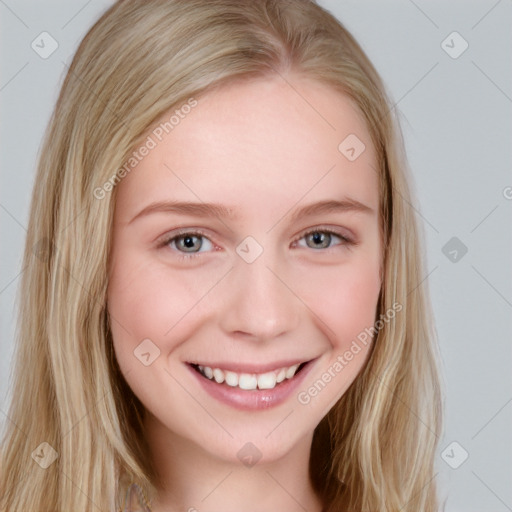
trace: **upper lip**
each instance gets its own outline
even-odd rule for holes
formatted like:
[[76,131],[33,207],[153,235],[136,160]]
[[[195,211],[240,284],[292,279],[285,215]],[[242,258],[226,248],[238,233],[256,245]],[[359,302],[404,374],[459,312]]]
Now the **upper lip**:
[[280,361],[268,363],[262,363],[258,364],[254,363],[228,362],[209,362],[189,361],[188,364],[209,367],[213,369],[217,368],[222,370],[231,371],[237,373],[259,374],[281,369],[308,362],[312,359],[289,359]]

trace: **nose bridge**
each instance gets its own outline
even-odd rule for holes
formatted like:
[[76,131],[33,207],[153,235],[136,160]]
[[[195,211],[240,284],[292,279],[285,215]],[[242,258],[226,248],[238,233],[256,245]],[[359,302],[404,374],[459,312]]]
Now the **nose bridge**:
[[286,276],[283,270],[283,266],[278,265],[277,256],[269,250],[265,250],[260,256],[250,263],[246,261],[241,257],[237,260],[227,284],[229,297],[222,315],[221,321],[224,331],[244,333],[262,340],[270,339],[283,334],[295,328],[299,319],[300,302],[286,285]]

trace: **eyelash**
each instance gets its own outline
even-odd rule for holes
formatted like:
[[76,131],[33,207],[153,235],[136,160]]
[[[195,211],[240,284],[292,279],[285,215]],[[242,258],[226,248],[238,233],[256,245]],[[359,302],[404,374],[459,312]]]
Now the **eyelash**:
[[[348,248],[357,244],[355,241],[342,234],[338,231],[333,229],[320,227],[303,232],[300,236],[293,240],[292,244],[293,244],[313,233],[326,233],[337,236],[341,241],[338,245],[347,247]],[[189,235],[207,238],[209,240],[208,236],[203,232],[198,229],[196,230],[184,230],[177,233],[173,233],[172,236],[168,235],[164,237],[162,241],[157,244],[159,249],[168,247],[171,242],[177,240],[185,235]],[[185,253],[178,250],[174,250],[179,254],[178,258],[182,260],[187,260],[198,256],[202,253]],[[330,247],[321,250],[325,251],[334,247]]]

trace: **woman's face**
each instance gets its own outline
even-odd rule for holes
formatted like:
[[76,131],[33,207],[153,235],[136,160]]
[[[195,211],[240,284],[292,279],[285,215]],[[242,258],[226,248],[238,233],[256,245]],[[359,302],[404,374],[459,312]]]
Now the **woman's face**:
[[347,98],[327,86],[293,76],[230,84],[169,112],[136,150],[137,163],[117,186],[108,304],[116,358],[129,385],[148,411],[146,421],[170,436],[224,460],[277,459],[305,440],[309,443],[315,427],[357,376],[370,352],[372,343],[361,343],[357,336],[373,326],[380,287],[379,193],[375,152],[363,119]]

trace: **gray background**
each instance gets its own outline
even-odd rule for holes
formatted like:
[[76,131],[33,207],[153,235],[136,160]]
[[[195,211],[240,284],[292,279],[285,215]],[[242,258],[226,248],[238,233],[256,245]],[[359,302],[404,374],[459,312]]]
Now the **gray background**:
[[[441,351],[446,395],[446,425],[436,461],[447,512],[512,511],[512,406],[511,338],[512,299],[511,260],[512,161],[512,0],[453,1],[401,0],[389,1],[323,0],[319,3],[333,12],[357,38],[383,77],[400,113],[426,241],[428,266],[424,282],[430,287]],[[0,107],[1,111],[0,264],[0,425],[7,421],[9,371],[13,350],[15,297],[20,274],[22,250],[26,231],[30,195],[40,143],[66,67],[88,27],[111,2],[104,0],[44,1],[0,0]],[[59,45],[54,54],[43,60],[30,46],[44,30],[50,33]],[[469,46],[460,56],[465,40]],[[463,37],[450,36],[455,30]]]

